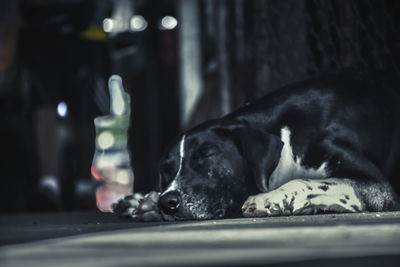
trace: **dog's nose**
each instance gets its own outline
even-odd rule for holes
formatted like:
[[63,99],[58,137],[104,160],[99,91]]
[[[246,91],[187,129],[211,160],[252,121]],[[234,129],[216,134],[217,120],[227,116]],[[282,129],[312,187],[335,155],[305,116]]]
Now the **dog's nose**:
[[161,197],[159,200],[159,205],[163,212],[167,214],[174,214],[177,210],[180,204],[181,200],[180,194],[176,191],[170,191],[161,196]]

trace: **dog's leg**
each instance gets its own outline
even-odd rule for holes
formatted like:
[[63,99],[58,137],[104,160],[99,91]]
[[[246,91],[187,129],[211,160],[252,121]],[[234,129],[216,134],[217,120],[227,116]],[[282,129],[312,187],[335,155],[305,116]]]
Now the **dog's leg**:
[[264,193],[249,197],[242,207],[243,216],[248,217],[311,214],[319,212],[353,212],[386,210],[394,207],[397,203],[396,197],[391,188],[388,184],[378,182],[372,183],[361,183],[352,179],[330,178],[317,180],[305,179],[299,179],[293,180],[270,192]]

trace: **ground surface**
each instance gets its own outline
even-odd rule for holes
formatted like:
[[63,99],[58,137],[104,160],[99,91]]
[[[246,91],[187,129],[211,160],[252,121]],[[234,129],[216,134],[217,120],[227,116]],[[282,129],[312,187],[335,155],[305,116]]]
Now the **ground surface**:
[[329,215],[321,215],[269,218],[213,220],[209,221],[160,223],[137,223],[127,220],[121,220],[110,214],[102,214],[95,212],[80,213],[0,215],[0,266],[7,266],[174,266],[262,266],[266,265],[285,266],[400,266],[400,212]]

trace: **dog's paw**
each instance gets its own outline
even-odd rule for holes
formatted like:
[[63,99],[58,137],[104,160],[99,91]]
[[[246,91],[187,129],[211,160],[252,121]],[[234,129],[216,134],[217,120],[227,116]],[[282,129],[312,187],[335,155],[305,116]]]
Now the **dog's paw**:
[[121,217],[128,218],[132,218],[139,221],[161,221],[162,219],[158,206],[158,202],[160,193],[153,191],[145,195],[139,193],[135,193],[132,195],[127,196],[112,205],[112,209],[114,213]]
[[288,182],[279,188],[267,193],[262,193],[254,196],[250,196],[244,204],[242,208],[243,216],[248,217],[274,216],[287,215],[303,215],[314,214],[320,212],[337,212],[341,213],[350,212],[358,212],[363,210],[363,205],[357,197],[352,186],[344,181],[330,179],[320,180],[302,180],[298,179]]
[[126,196],[122,199],[118,200],[118,202],[112,204],[111,206],[113,213],[121,217],[132,217],[132,216],[136,211],[140,203],[143,199],[144,195],[140,193],[134,193],[134,194]]
[[242,207],[243,217],[255,217],[278,216],[283,216],[303,214],[310,214],[316,212],[311,208],[311,204],[308,199],[296,194],[287,191],[281,188],[269,192],[251,196],[247,199]]
[[254,196],[250,196],[245,202],[242,208],[244,218],[245,217],[258,217],[273,216],[288,215],[292,214],[292,210],[290,208],[292,199],[288,195],[278,191],[270,191],[272,192],[259,194]]

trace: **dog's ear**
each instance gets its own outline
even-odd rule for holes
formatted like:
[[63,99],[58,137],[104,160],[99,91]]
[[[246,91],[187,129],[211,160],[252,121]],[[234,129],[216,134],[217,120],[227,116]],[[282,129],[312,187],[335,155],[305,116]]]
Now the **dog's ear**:
[[283,143],[278,136],[256,129],[250,126],[244,125],[236,126],[227,127],[231,137],[237,145],[240,152],[246,160],[255,180],[256,185],[261,192],[268,192],[268,181],[269,177],[278,164],[280,157]]

